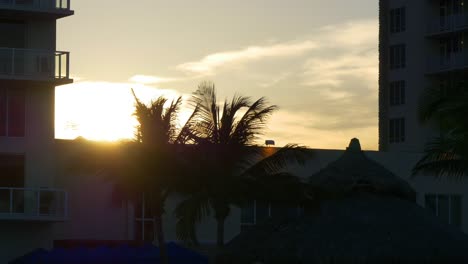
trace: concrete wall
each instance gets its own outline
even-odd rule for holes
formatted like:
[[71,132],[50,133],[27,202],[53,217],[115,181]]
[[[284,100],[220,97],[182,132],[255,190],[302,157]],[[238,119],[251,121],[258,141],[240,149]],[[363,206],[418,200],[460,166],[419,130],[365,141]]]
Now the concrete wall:
[[58,185],[69,192],[69,219],[65,222],[55,224],[53,239],[58,240],[70,239],[87,240],[124,240],[133,239],[129,234],[129,220],[128,216],[129,212],[127,205],[115,200],[113,194],[114,189],[112,183],[107,179],[100,175],[79,175],[75,174],[63,175],[58,180]]

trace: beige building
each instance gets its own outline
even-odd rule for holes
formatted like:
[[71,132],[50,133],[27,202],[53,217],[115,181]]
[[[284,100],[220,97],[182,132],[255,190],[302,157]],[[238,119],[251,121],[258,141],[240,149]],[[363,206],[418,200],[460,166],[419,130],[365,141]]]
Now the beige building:
[[467,81],[468,54],[466,50],[466,42],[468,23],[468,3],[464,0],[380,0],[380,42],[379,109],[379,141],[380,150],[387,151],[421,152],[429,138],[440,135],[440,124],[421,124],[418,117],[419,100],[424,90],[430,87],[438,87],[443,91],[449,93]]
[[70,0],[0,0],[0,205],[0,230],[1,236],[0,263],[6,263],[6,259],[23,254],[38,247],[51,247],[50,235],[54,222],[67,220],[67,193],[55,184],[56,177],[54,151],[54,95],[56,86],[73,82],[69,77],[69,52],[56,51],[56,20],[71,15]]

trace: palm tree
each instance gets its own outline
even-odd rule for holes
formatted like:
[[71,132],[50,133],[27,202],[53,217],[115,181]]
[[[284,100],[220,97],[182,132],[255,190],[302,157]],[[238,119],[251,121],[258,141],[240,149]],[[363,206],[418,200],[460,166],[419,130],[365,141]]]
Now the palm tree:
[[212,83],[205,82],[200,85],[194,94],[192,100],[197,111],[192,121],[191,137],[195,143],[197,156],[191,158],[196,167],[192,171],[200,172],[191,176],[185,183],[191,187],[185,200],[180,203],[176,209],[177,225],[177,234],[179,239],[196,243],[196,224],[213,211],[217,224],[217,245],[221,247],[224,243],[224,223],[230,213],[231,205],[240,206],[256,196],[256,193],[268,193],[266,182],[273,182],[273,179],[280,179],[286,184],[293,186],[299,186],[297,178],[280,171],[291,160],[300,161],[303,148],[291,144],[271,155],[266,154],[264,149],[255,146],[255,142],[262,133],[266,126],[266,122],[273,112],[277,110],[277,106],[268,104],[267,100],[263,97],[253,102],[249,97],[235,96],[231,101],[225,100],[221,110],[218,104],[215,87]]
[[182,96],[176,100],[171,102],[169,106],[165,107],[168,100],[162,96],[151,102],[149,106],[145,105],[140,101],[132,90],[136,103],[136,110],[134,114],[137,118],[139,124],[136,137],[138,143],[141,149],[141,165],[142,170],[137,177],[141,179],[143,184],[139,186],[138,190],[143,192],[149,194],[149,201],[154,219],[155,225],[155,233],[160,249],[161,259],[167,264],[167,255],[163,231],[162,218],[164,211],[164,205],[169,195],[175,191],[176,186],[180,186],[181,181],[188,172],[185,170],[187,161],[183,159],[185,147],[188,142],[193,118],[197,112],[197,107],[191,116],[185,124],[180,128],[177,127],[178,116],[182,102]]
[[468,124],[467,120],[468,112],[468,91],[462,84],[459,89],[449,92],[445,90],[434,88],[428,89],[423,95],[420,107],[420,118],[423,122],[434,121],[441,125],[441,136],[432,140],[426,145],[425,154],[422,159],[418,162],[413,170],[414,175],[420,172],[425,172],[434,173],[438,176],[453,176],[458,177],[467,176],[468,168]]
[[188,172],[185,168],[188,161],[184,159],[185,147],[189,140],[188,135],[192,124],[191,119],[195,115],[196,109],[189,119],[181,128],[177,128],[177,119],[182,101],[181,97],[173,101],[166,107],[168,100],[162,96],[146,105],[140,101],[132,90],[136,105],[135,115],[139,123],[134,141],[110,145],[101,145],[89,148],[83,145],[83,148],[73,161],[75,167],[81,170],[88,171],[97,169],[104,172],[116,186],[116,192],[124,196],[123,198],[135,201],[144,194],[145,200],[151,211],[151,215],[154,219],[154,234],[159,246],[162,263],[168,263],[168,258],[163,230],[162,217],[164,213],[164,206],[169,195],[173,193],[184,177]]

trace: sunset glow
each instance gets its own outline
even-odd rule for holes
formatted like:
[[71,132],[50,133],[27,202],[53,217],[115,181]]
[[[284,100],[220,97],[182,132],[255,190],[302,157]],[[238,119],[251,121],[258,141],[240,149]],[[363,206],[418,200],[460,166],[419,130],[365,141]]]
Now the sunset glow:
[[163,95],[171,100],[179,96],[176,92],[168,90],[157,89],[137,83],[122,83],[92,82],[80,81],[72,85],[69,85],[56,88],[56,138],[71,139],[82,137],[92,140],[107,141],[113,141],[133,138],[137,121],[133,115],[135,102],[131,92],[132,87],[141,101],[148,103],[153,99]]

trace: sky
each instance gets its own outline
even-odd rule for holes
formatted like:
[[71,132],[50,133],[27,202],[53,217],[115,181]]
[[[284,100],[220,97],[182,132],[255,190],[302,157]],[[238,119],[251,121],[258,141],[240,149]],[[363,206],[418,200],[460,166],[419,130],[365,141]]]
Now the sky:
[[[376,150],[378,145],[378,0],[330,0],[326,1],[310,0],[140,0],[136,1],[94,0],[72,0],[71,5],[76,15],[57,21],[57,50],[71,52],[71,73],[75,84],[56,87],[56,137],[72,139],[81,136],[96,140],[115,140],[132,137],[136,123],[132,115],[134,103],[130,89],[134,88],[138,97],[147,102],[161,95],[173,98],[180,96],[188,98],[202,80],[215,82],[219,101],[240,94],[257,99],[265,95],[271,104],[279,105],[279,109],[268,122],[268,128],[258,142],[268,139],[275,140],[277,146],[294,143],[320,149],[344,149],[353,137],[359,138],[364,149]],[[187,116],[187,109],[182,116]]]

